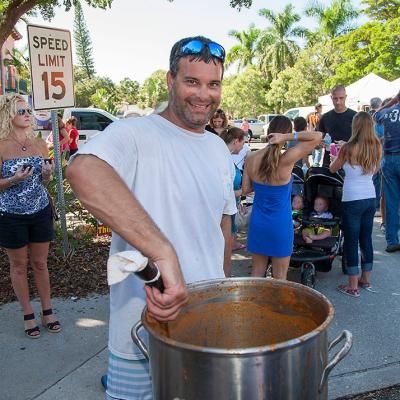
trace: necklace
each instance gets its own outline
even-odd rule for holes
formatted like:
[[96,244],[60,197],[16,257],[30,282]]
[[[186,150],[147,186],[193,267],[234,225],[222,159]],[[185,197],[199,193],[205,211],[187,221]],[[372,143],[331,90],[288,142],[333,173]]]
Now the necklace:
[[23,143],[19,142],[14,136],[11,136],[14,141],[18,143],[21,147],[21,150],[25,152],[26,150],[27,152],[27,148],[26,143],[28,139],[28,137],[26,137]]

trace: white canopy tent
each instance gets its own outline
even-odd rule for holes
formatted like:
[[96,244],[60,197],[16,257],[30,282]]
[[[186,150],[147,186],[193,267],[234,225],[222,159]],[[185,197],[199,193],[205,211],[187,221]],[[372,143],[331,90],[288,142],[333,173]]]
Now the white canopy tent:
[[396,94],[400,91],[400,76],[399,78],[391,82],[391,85],[395,95]]
[[[346,87],[347,100],[346,101],[347,106],[357,111],[364,109],[364,106],[368,106],[372,97],[380,97],[382,100],[388,97],[392,97],[400,89],[396,89],[395,86],[399,87],[400,84],[395,85],[394,83],[400,81],[398,80],[391,82],[384,79],[373,73],[371,73]],[[327,95],[321,96],[320,95],[319,100],[323,107],[323,112],[333,108],[330,94]]]

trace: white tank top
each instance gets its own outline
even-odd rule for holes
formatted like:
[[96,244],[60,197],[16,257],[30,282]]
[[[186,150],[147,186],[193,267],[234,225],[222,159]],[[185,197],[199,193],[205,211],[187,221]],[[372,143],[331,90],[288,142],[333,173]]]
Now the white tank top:
[[362,166],[356,165],[352,166],[348,163],[346,163],[342,166],[345,172],[345,176],[343,188],[342,200],[343,202],[350,201],[365,199],[374,198],[376,197],[374,185],[372,180],[373,174],[371,173],[363,174]]

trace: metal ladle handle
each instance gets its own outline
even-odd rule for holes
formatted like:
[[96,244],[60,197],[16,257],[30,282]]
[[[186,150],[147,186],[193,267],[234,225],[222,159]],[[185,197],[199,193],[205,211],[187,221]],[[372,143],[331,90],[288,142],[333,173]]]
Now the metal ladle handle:
[[149,353],[145,343],[144,342],[140,337],[138,333],[139,329],[143,327],[142,321],[140,320],[132,327],[131,331],[131,335],[132,339],[134,342],[136,344],[147,360],[149,360]]
[[321,380],[319,388],[319,392],[321,393],[330,373],[335,366],[348,354],[352,346],[353,341],[353,337],[350,331],[345,330],[328,345],[328,351],[330,351],[333,347],[344,339],[346,340],[342,348],[338,351],[330,362],[326,366],[322,374]]

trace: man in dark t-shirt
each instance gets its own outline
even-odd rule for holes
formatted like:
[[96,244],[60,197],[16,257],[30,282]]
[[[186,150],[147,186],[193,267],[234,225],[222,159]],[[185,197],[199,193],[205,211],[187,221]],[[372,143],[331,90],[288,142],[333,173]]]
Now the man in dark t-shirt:
[[400,251],[399,233],[400,223],[399,213],[400,201],[400,90],[397,95],[375,112],[374,118],[377,123],[382,123],[384,127],[384,134],[383,147],[384,153],[382,165],[382,174],[384,182],[385,215],[386,239],[387,243],[386,252]]
[[[331,93],[331,97],[334,109],[322,115],[317,129],[325,134],[328,132],[332,139],[332,142],[343,141],[348,141],[351,136],[351,127],[353,118],[356,113],[357,112],[346,107],[346,91],[344,86],[340,85],[332,89]],[[329,149],[326,149],[324,154],[323,165],[328,167],[330,163],[330,154]]]

